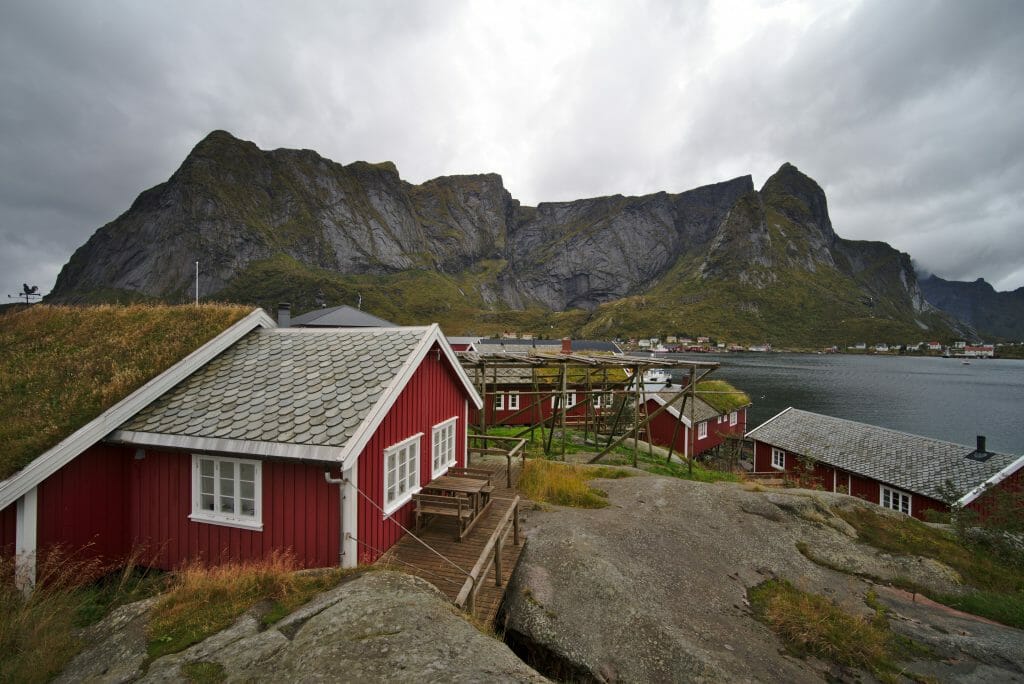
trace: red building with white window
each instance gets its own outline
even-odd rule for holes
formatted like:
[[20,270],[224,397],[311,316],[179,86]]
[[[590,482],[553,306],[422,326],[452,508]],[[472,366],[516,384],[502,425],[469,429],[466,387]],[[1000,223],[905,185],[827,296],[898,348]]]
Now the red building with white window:
[[[699,396],[693,397],[688,395],[652,418],[649,427],[649,442],[664,447],[672,446],[673,451],[685,457],[691,455],[698,456],[719,446],[730,438],[742,438],[746,430],[747,416],[747,405],[731,410],[719,410]],[[678,393],[662,391],[650,394],[647,399],[647,411],[650,416],[671,401]],[[692,439],[691,434],[694,423],[696,427]]]
[[261,311],[257,310],[114,406],[0,484],[0,548],[18,555],[20,572],[32,577],[36,556],[58,545],[115,560],[141,547],[144,563],[169,570],[195,558],[210,562],[266,558],[276,551],[290,550],[304,567],[351,565],[374,561],[413,524],[412,494],[453,465],[465,464],[467,416],[482,402],[438,328],[280,329]]
[[979,437],[974,448],[792,408],[788,408],[746,434],[754,443],[754,473],[778,473],[830,491],[845,493],[924,520],[926,510],[949,511],[948,498],[955,494],[957,503],[985,515],[991,505],[993,489],[1018,492],[1024,485],[1024,457],[987,451],[984,437]]

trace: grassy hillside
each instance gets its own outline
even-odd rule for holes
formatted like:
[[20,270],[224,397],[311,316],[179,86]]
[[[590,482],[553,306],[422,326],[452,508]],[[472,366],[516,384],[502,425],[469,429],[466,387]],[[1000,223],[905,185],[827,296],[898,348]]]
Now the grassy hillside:
[[0,316],[0,395],[0,445],[0,479],[6,479],[83,425],[252,311],[244,306],[208,304],[197,307],[156,305],[73,307],[37,305]]

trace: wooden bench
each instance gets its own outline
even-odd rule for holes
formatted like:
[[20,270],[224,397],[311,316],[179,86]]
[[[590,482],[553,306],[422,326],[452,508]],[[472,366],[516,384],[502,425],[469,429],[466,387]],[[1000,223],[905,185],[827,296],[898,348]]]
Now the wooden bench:
[[428,515],[437,515],[455,518],[457,522],[455,540],[460,541],[468,531],[467,525],[473,521],[474,513],[473,507],[468,499],[463,496],[447,496],[417,493],[412,496],[415,503],[415,527],[417,531],[421,528],[424,518]]

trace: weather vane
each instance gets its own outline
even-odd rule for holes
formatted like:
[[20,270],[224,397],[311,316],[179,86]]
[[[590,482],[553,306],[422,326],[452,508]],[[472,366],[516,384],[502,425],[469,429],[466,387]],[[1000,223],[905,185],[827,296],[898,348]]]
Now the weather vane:
[[43,296],[38,293],[38,285],[29,286],[28,284],[23,284],[23,288],[22,292],[15,295],[9,294],[7,298],[24,298],[26,304],[30,304],[33,298],[40,298]]

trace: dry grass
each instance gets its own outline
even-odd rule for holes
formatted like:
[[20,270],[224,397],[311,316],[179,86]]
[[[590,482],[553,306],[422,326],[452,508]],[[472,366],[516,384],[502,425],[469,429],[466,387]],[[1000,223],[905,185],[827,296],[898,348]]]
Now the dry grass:
[[211,567],[195,563],[184,568],[175,574],[172,587],[161,598],[155,607],[148,627],[149,655],[153,658],[180,651],[231,625],[238,617],[261,602],[271,602],[262,618],[266,624],[281,618],[308,601],[317,593],[337,584],[348,572],[338,568],[316,573],[296,573],[297,565],[293,555],[276,554],[268,560],[250,563],[232,563]]
[[893,681],[900,670],[895,664],[896,658],[910,647],[910,643],[899,639],[890,630],[883,610],[877,609],[872,617],[854,615],[822,596],[801,591],[785,580],[769,580],[750,589],[747,593],[756,615],[770,626],[783,640],[791,651],[800,656],[813,655],[843,666],[867,670],[883,681]]
[[528,499],[559,505],[586,508],[600,508],[608,505],[606,493],[589,486],[588,481],[597,478],[615,479],[632,476],[630,472],[615,468],[595,466],[571,465],[538,459],[527,461],[520,478],[519,487]]
[[0,401],[0,445],[0,480],[7,478],[58,442],[250,312],[248,307],[209,304],[197,307],[154,305],[75,307],[38,305],[0,316]]
[[79,560],[61,549],[55,549],[39,562],[37,588],[27,596],[13,585],[14,570],[12,558],[0,561],[0,601],[0,682],[44,682],[57,675],[82,646],[77,635],[77,628],[96,620],[113,607],[138,598],[145,582],[138,578],[131,563],[120,572],[109,576],[103,582],[93,583],[96,579],[107,574],[110,568],[97,559]]

